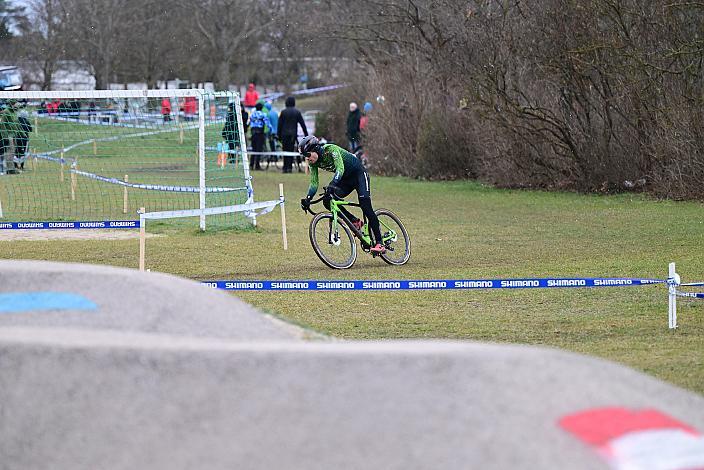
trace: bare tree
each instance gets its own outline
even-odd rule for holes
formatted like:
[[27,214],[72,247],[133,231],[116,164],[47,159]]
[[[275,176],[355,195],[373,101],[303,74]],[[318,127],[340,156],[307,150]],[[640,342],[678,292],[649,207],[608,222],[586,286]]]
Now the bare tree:
[[187,52],[184,45],[188,38],[188,30],[183,27],[186,21],[184,12],[180,8],[176,0],[145,0],[142,4],[141,10],[149,11],[150,15],[144,16],[133,22],[133,27],[128,37],[124,38],[124,47],[122,48],[117,66],[118,74],[123,80],[146,81],[148,88],[155,88],[157,80],[164,80],[175,76],[177,63],[182,61]]
[[60,60],[66,57],[66,49],[68,41],[67,34],[68,13],[65,0],[30,0],[27,5],[28,21],[24,23],[21,29],[24,40],[24,55],[38,61],[42,72],[42,81],[40,85],[42,90],[47,90],[51,89],[52,78]]
[[130,47],[140,47],[139,40],[132,35],[132,30],[149,12],[145,12],[139,7],[140,3],[135,0],[65,0],[70,2],[70,32],[72,39],[72,50],[78,59],[82,60],[91,66],[96,82],[96,88],[101,89],[106,88],[114,76],[116,63],[124,49],[126,39],[131,38]]
[[217,87],[221,89],[227,89],[231,80],[231,70],[236,61],[236,57],[242,55],[245,48],[250,47],[259,47],[256,43],[250,45],[250,40],[264,28],[266,16],[260,1],[256,0],[183,0],[182,3],[201,38],[205,40],[210,52],[209,60],[215,64],[215,82]]
[[[571,188],[586,191],[644,189],[659,193],[704,196],[700,182],[704,175],[704,41],[702,34],[704,7],[700,2],[663,2],[635,0],[589,0],[575,3],[561,0],[361,0],[354,2],[329,0],[335,13],[328,18],[335,36],[352,43],[367,69],[366,81],[387,97],[387,104],[374,112],[383,116],[369,133],[370,154],[393,156],[377,163],[393,172],[407,172],[415,176],[454,177],[461,174],[451,158],[442,161],[431,153],[438,147],[424,143],[440,139],[452,148],[464,148],[475,156],[467,162],[468,173],[503,185]],[[431,160],[434,174],[424,174]]]
[[14,6],[7,0],[0,0],[0,43],[10,40],[13,36],[12,29],[16,24],[17,22],[22,20],[23,10],[21,7]]

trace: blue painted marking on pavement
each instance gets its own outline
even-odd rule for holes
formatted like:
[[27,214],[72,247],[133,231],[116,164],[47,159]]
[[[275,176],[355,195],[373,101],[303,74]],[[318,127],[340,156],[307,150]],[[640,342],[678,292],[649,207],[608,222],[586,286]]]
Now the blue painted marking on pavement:
[[41,310],[93,310],[97,309],[97,305],[88,299],[80,295],[63,292],[29,292],[25,293],[6,293],[0,294],[0,313],[14,313]]

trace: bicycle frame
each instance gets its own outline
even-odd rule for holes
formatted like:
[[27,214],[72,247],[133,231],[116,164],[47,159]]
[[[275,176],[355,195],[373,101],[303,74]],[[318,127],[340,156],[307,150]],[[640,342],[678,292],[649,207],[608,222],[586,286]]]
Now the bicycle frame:
[[[340,199],[330,199],[330,208],[333,218],[331,229],[331,231],[337,228],[338,218],[342,218],[357,238],[361,241],[363,245],[370,246],[372,245],[372,239],[368,234],[366,235],[361,231],[356,228],[340,209],[341,206],[349,205],[355,207],[360,207],[359,204],[354,203]],[[364,222],[364,226],[368,225],[365,216]]]
[[[338,219],[342,219],[347,225],[352,232],[362,243],[363,248],[372,246],[372,240],[368,228],[366,235],[361,231],[356,228],[340,209],[341,206],[348,205],[354,207],[360,207],[359,204],[336,198],[330,199],[330,211],[332,215],[331,234],[337,231]],[[394,241],[398,238],[396,232],[391,228],[387,226],[380,221],[380,225],[386,232],[382,235],[382,239],[381,243],[386,245],[388,241]],[[311,205],[320,202],[325,198],[321,197],[311,201]],[[369,226],[365,216],[363,228]],[[308,212],[315,215],[316,213],[308,209]]]

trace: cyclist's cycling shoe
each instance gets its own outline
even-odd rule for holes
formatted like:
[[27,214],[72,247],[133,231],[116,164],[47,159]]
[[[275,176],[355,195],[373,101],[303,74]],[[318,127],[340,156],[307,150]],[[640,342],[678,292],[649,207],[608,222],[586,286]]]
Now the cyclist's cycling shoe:
[[360,219],[355,220],[357,221],[352,222],[352,225],[360,232],[364,224],[362,220]]
[[386,252],[386,248],[384,246],[380,244],[376,244],[375,246],[370,248],[370,252],[374,254],[383,254]]

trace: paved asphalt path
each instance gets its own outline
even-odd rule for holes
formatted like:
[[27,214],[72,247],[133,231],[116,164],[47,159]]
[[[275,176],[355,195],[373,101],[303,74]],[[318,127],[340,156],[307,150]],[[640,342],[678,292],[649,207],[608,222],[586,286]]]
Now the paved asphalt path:
[[[371,342],[305,341],[315,335],[257,312],[230,296],[172,276],[102,267],[30,262],[0,262],[0,295],[40,290],[72,293],[90,299],[88,304],[75,303],[76,310],[19,311],[22,303],[15,303],[15,312],[0,312],[0,469],[384,469],[589,469],[608,468],[606,460],[559,424],[562,417],[594,409],[655,410],[693,431],[704,432],[704,398],[614,363],[547,348],[444,341]],[[662,438],[650,451],[664,456],[670,447]],[[702,458],[701,446],[687,455]]]

